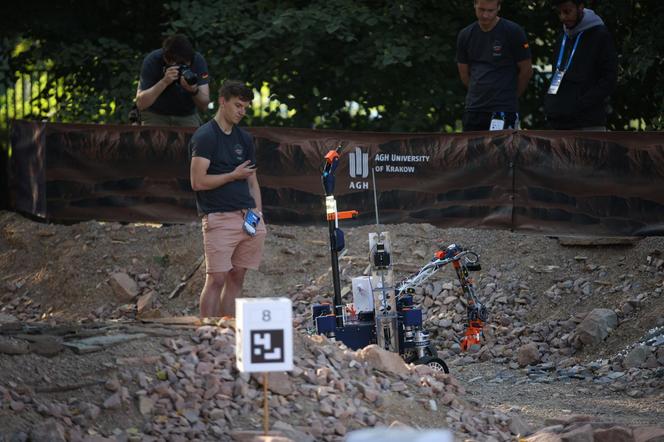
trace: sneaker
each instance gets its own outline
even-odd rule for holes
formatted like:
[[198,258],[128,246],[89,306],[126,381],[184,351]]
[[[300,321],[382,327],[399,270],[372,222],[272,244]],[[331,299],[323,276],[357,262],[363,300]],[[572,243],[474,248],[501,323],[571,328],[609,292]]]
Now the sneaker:
[[217,326],[227,326],[234,327],[235,325],[235,317],[229,315],[225,315],[220,318],[217,322]]

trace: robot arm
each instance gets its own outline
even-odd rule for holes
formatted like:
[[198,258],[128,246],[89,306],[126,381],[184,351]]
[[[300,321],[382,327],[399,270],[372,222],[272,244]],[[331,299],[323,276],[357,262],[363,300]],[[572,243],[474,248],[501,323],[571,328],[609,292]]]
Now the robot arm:
[[466,250],[455,244],[451,244],[444,250],[437,251],[431,261],[424,266],[415,274],[400,283],[397,288],[397,299],[405,294],[411,292],[435,274],[438,270],[451,263],[455,270],[465,297],[467,306],[467,322],[465,334],[460,343],[462,350],[466,351],[474,345],[479,345],[484,324],[488,318],[488,312],[486,308],[479,300],[475,292],[474,283],[468,272],[481,270],[478,253]]
[[397,298],[421,285],[435,274],[438,270],[451,263],[457,263],[461,261],[460,265],[470,270],[480,270],[479,255],[474,252],[467,250],[463,250],[458,246],[453,244],[444,251],[436,251],[431,261],[424,266],[415,274],[409,277],[400,283],[397,288]]

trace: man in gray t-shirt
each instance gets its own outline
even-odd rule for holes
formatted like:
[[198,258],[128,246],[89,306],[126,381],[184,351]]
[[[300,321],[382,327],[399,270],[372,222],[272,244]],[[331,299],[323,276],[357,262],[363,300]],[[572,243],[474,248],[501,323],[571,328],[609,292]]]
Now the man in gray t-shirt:
[[474,0],[475,12],[478,20],[459,32],[457,42],[457,64],[460,78],[468,90],[465,102],[465,112],[463,118],[463,131],[478,131],[505,128],[516,128],[518,117],[518,98],[525,90],[532,75],[532,65],[530,48],[524,31],[518,24],[497,16],[501,6],[501,0]]

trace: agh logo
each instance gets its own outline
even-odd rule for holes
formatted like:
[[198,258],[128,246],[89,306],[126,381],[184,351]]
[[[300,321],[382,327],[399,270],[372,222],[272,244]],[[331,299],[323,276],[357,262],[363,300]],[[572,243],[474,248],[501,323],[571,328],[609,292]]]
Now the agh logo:
[[[351,178],[359,178],[366,179],[369,174],[369,154],[363,152],[360,147],[356,147],[354,151],[349,153],[349,172]],[[351,181],[349,187],[351,189],[368,189],[369,187],[367,181]]]

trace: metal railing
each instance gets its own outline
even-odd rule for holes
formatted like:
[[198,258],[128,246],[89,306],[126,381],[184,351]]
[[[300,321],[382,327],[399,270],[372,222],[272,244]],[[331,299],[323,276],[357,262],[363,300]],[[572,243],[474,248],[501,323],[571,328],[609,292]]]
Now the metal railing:
[[4,93],[0,95],[0,132],[2,136],[0,141],[3,152],[10,152],[11,147],[9,143],[9,132],[12,120],[23,119],[46,121],[56,121],[58,105],[63,96],[62,79],[50,77],[47,71],[35,71],[33,72],[19,73],[16,82],[10,87],[5,89]]
[[11,125],[14,120],[21,119],[44,121],[55,121],[58,113],[58,104],[62,98],[64,93],[62,86],[63,80],[51,77],[47,71],[35,71],[19,73],[14,84],[4,90],[0,95],[0,209],[10,208],[9,195],[9,184],[10,164],[12,152],[10,136]]

